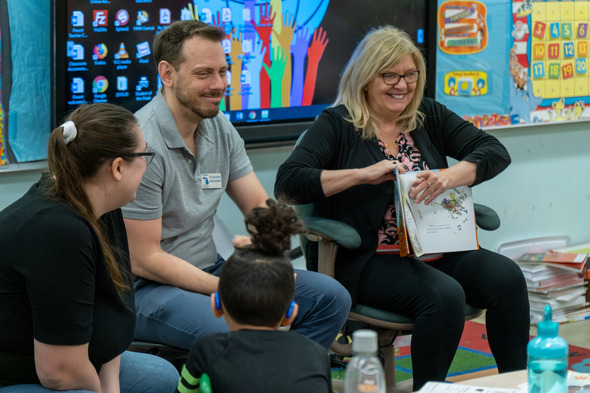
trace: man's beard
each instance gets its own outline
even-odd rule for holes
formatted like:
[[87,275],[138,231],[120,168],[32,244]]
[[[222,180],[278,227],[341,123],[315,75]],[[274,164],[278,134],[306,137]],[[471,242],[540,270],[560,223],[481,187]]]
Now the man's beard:
[[[193,97],[187,94],[182,89],[177,95],[177,99],[183,106],[191,111],[196,115],[203,119],[215,117],[220,111],[219,106],[209,109],[202,108],[198,105],[198,101],[193,99]],[[223,98],[223,92],[222,94],[222,100]]]

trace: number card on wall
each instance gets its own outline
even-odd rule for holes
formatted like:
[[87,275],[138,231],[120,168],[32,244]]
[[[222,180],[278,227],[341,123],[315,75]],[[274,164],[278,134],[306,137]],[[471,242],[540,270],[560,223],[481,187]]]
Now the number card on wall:
[[588,100],[590,89],[590,79],[588,75],[588,26],[590,22],[589,1],[561,2],[533,2],[530,17],[530,25],[532,31],[530,61],[533,95],[543,98],[545,104],[552,105],[545,111],[537,111],[536,116],[545,121],[549,121],[581,118]]
[[588,26],[590,22],[589,1],[570,1],[566,2],[556,1],[537,2],[525,1],[513,1],[513,19],[521,21],[530,32],[526,41],[514,39],[513,52],[517,61],[516,66],[529,69],[528,78],[532,88],[531,97],[540,101],[537,107],[532,109],[528,120],[535,122],[546,122],[587,119],[590,115],[585,109],[590,100],[590,80],[588,72]]

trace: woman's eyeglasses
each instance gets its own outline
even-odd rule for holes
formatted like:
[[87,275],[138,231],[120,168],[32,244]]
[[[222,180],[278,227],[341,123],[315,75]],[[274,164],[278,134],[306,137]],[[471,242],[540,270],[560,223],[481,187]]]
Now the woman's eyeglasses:
[[129,154],[124,157],[139,157],[143,156],[144,157],[146,161],[146,165],[149,165],[152,161],[156,153],[152,151],[150,147],[146,143],[146,148],[144,152],[138,152]]
[[402,75],[394,73],[385,73],[381,74],[384,83],[388,85],[395,85],[400,82],[402,78],[405,80],[406,84],[412,84],[417,82],[419,76],[420,70],[415,70]]

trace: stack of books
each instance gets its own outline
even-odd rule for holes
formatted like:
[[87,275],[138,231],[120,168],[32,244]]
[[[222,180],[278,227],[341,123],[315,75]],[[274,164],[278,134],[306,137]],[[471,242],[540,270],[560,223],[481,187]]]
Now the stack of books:
[[587,268],[588,253],[550,251],[537,253],[526,253],[515,259],[525,277],[528,289],[531,313],[531,323],[537,324],[542,319],[545,305],[550,304],[553,312],[553,320],[559,322],[568,322],[583,319],[590,317],[590,308],[588,286],[588,276],[590,272]]

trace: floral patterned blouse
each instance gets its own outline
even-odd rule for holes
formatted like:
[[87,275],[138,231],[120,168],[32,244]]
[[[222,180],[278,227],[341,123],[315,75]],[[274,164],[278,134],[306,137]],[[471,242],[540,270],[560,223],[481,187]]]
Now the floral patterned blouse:
[[[407,172],[423,170],[429,169],[420,152],[414,145],[414,141],[409,133],[400,133],[396,139],[395,143],[398,144],[399,148],[397,156],[392,155],[389,151],[388,147],[379,139],[378,143],[385,157],[391,161],[396,160],[402,164]],[[384,219],[378,230],[378,241],[377,252],[382,253],[399,253],[397,225],[395,206],[394,200],[392,200],[386,209]]]

